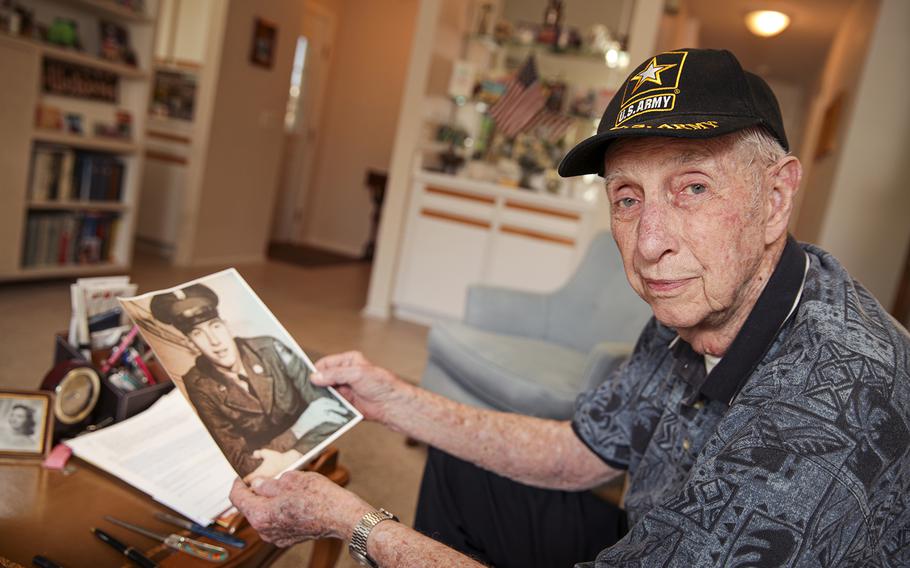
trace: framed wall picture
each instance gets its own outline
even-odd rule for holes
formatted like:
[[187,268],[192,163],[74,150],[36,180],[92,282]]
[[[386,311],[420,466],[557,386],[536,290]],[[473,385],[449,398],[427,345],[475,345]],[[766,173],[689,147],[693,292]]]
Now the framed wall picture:
[[44,457],[49,449],[53,427],[52,394],[44,391],[0,391],[0,457]]
[[257,17],[254,22],[254,27],[251,47],[250,60],[252,64],[268,68],[272,67],[274,60],[277,37],[277,26],[273,23]]

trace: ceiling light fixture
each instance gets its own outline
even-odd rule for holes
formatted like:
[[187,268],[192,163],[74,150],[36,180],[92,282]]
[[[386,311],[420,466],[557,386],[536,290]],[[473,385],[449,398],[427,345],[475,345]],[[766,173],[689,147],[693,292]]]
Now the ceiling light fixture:
[[745,18],[747,28],[754,34],[763,37],[772,37],[784,31],[789,25],[790,21],[790,17],[782,12],[766,10],[748,12]]

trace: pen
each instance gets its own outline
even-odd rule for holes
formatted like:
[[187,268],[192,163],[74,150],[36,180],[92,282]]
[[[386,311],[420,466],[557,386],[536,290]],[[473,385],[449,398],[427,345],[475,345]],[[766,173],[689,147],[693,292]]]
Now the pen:
[[40,568],[63,568],[62,566],[46,557],[39,555],[35,555],[32,559],[32,563]]
[[118,345],[113,351],[108,359],[102,363],[102,372],[107,373],[126,349],[133,341],[139,329],[135,324],[128,333],[123,338]]
[[137,550],[132,547],[129,547],[105,532],[96,528],[91,528],[92,533],[100,540],[113,548],[143,568],[158,568],[157,564]]
[[205,527],[193,522],[164,513],[158,512],[154,514],[158,519],[175,525],[181,527],[201,536],[205,536],[216,541],[238,548],[243,548],[247,545],[245,541],[237,537],[227,534],[223,532]]

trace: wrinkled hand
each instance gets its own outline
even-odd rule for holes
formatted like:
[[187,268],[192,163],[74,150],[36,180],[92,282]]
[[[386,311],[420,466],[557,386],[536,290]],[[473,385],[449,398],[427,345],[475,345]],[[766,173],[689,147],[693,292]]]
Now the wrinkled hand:
[[351,351],[325,357],[316,362],[317,373],[312,376],[312,383],[321,386],[333,386],[369,420],[384,422],[390,407],[403,399],[414,388],[389,371],[374,365],[359,352]]
[[303,456],[299,451],[292,449],[285,452],[280,452],[266,448],[262,448],[253,452],[252,457],[258,459],[262,459],[262,462],[255,470],[244,477],[244,481],[248,483],[257,478],[274,478],[284,471]]
[[325,423],[338,425],[343,424],[349,419],[351,415],[348,409],[344,407],[342,403],[328,395],[317,399],[310,403],[291,428],[294,435],[299,438],[315,427]]
[[256,479],[250,489],[240,480],[235,481],[230,496],[231,501],[247,519],[263,540],[281,547],[286,547],[308,539],[329,537],[347,540],[354,526],[362,516],[372,510],[370,506],[354,494],[342,488],[320,474],[309,472],[290,471],[276,479]]

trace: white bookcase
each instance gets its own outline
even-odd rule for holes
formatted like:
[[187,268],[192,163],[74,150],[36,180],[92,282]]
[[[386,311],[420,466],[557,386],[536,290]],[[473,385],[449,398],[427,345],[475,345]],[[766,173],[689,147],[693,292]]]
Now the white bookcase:
[[[0,30],[0,142],[0,252],[0,281],[91,275],[126,271],[130,268],[144,156],[144,137],[150,89],[157,0],[144,0],[141,13],[112,0],[35,0],[21,3],[33,12],[35,22],[47,26],[59,17],[76,23],[83,50],[55,46],[30,37],[8,33],[6,29]],[[34,149],[48,145],[65,150],[94,152],[115,157],[123,164],[119,199],[109,201],[68,199],[36,200],[30,194]],[[65,212],[116,216],[105,247],[106,257],[92,262],[50,260],[25,264],[29,235],[29,219],[49,212]],[[44,60],[60,61],[117,75],[118,101],[111,103],[44,93],[43,86]],[[102,20],[114,23],[126,30],[137,61],[135,66],[102,59],[99,55],[100,35],[99,24]],[[54,107],[65,113],[75,113],[82,116],[83,135],[39,128],[37,124],[37,110],[41,105]],[[131,118],[131,138],[125,139],[95,136],[93,124],[97,121],[114,124],[117,111],[127,111]]]

